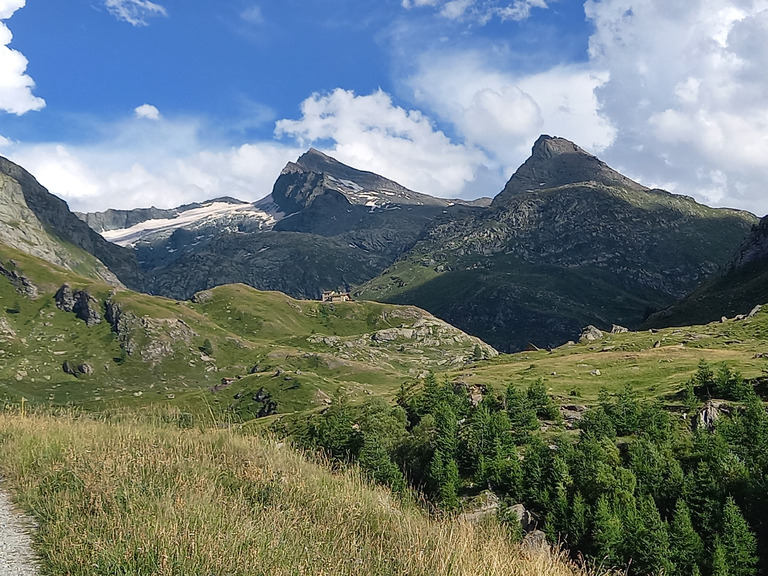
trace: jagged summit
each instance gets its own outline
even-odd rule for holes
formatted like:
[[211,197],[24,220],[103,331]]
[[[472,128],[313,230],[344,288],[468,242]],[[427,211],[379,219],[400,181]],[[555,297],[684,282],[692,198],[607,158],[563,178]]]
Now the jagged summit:
[[413,191],[393,181],[372,172],[359,170],[345,164],[313,148],[311,148],[294,162],[289,162],[282,171],[272,190],[272,199],[288,214],[301,210],[310,204],[318,197],[336,193],[341,194],[350,204],[366,206],[370,208],[385,208],[397,205],[411,205],[443,207],[456,204],[484,206],[483,199],[476,201],[456,200],[439,198]]
[[538,138],[533,147],[531,156],[525,162],[512,176],[502,191],[493,201],[494,206],[504,205],[514,196],[521,193],[585,182],[594,182],[610,186],[617,186],[632,190],[643,191],[647,188],[622,175],[594,156],[567,139],[543,135]]

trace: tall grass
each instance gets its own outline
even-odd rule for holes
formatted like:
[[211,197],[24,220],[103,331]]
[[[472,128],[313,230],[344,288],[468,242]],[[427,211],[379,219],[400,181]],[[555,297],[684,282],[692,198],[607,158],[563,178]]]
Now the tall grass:
[[72,416],[23,415],[0,410],[0,471],[21,505],[33,513],[39,524],[36,542],[45,575],[183,575],[187,576],[262,575],[456,575],[573,576],[578,570],[552,554],[525,555],[498,526],[477,526],[450,519],[434,519],[414,505],[399,501],[382,489],[370,486],[356,471],[333,472],[279,442],[220,429],[184,429],[152,419],[100,421]]

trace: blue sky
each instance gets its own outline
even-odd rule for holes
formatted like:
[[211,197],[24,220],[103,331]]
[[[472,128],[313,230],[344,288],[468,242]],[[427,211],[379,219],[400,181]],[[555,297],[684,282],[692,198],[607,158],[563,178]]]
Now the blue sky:
[[768,76],[768,0],[702,0],[691,4],[661,0],[232,0],[223,3],[208,0],[0,0],[0,153],[22,164],[76,210],[174,205],[228,194],[251,201],[266,196],[283,165],[313,145],[356,167],[375,171],[418,191],[446,197],[494,196],[528,153],[540,133],[565,136],[641,183],[691,195],[708,204],[740,207],[762,215],[768,212]]

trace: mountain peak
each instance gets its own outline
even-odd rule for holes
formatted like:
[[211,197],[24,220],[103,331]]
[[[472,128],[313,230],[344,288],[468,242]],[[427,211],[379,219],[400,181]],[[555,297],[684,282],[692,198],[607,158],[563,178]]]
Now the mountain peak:
[[581,154],[586,156],[593,157],[574,143],[566,139],[558,137],[554,137],[547,135],[541,135],[534,144],[532,150],[532,158],[542,158],[547,159],[564,154]]
[[541,135],[533,146],[531,155],[509,180],[503,190],[493,201],[494,206],[504,205],[510,198],[518,194],[531,191],[587,182],[594,182],[610,186],[617,186],[639,191],[648,189],[617,172],[593,155],[587,152],[574,143],[564,138]]

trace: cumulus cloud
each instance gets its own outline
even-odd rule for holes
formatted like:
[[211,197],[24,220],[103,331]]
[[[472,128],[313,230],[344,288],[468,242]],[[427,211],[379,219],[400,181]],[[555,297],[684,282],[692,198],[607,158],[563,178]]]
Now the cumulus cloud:
[[18,115],[43,108],[46,104],[43,99],[33,95],[34,81],[25,73],[28,61],[21,53],[8,47],[12,39],[12,34],[3,21],[8,19],[19,9],[25,6],[25,0],[0,0],[0,110]]
[[532,143],[542,132],[566,137],[595,152],[605,149],[614,139],[614,129],[599,115],[595,89],[606,81],[607,76],[583,66],[561,66],[532,75],[519,75],[490,65],[491,59],[479,52],[463,52],[452,54],[425,54],[416,71],[407,81],[407,86],[419,104],[433,111],[442,119],[452,124],[467,142],[486,151],[489,157],[502,167],[507,177],[529,154]]
[[768,210],[765,188],[768,177],[768,79],[765,71],[768,67],[768,3],[764,0],[707,0],[691,3],[671,3],[664,0],[649,0],[639,3],[626,0],[588,0],[585,5],[586,14],[596,27],[588,45],[592,65],[609,72],[609,79],[597,91],[604,116],[619,129],[615,142],[606,152],[606,159],[645,183],[661,185],[710,203],[745,207],[762,214]]
[[146,26],[148,17],[167,16],[167,12],[164,7],[148,0],[104,0],[104,5],[111,14],[120,20],[127,22],[134,26]]
[[134,109],[135,116],[138,118],[142,118],[152,120],[158,120],[161,116],[159,110],[154,105],[144,104]]
[[402,0],[402,6],[407,9],[430,7],[436,9],[441,16],[451,20],[471,20],[484,24],[495,17],[504,20],[522,21],[530,17],[532,9],[537,8],[546,9],[551,0],[516,0],[512,2],[496,0]]
[[292,146],[271,142],[230,146],[214,142],[201,136],[202,128],[198,121],[184,119],[171,121],[161,117],[150,124],[135,116],[105,127],[104,134],[111,134],[109,138],[78,145],[58,143],[36,144],[10,143],[3,153],[27,169],[53,193],[68,201],[73,209],[87,211],[145,206],[174,207],[184,203],[228,195],[247,201],[255,201],[269,194],[275,180],[286,163],[301,154],[303,150]]
[[390,96],[381,90],[368,95],[357,95],[352,91],[337,89],[327,94],[314,94],[301,104],[302,117],[297,120],[282,120],[277,123],[276,136],[294,138],[304,147],[314,144],[324,148],[341,162],[376,172],[415,190],[439,196],[450,197],[460,195],[467,184],[475,179],[486,159],[483,153],[474,147],[454,144],[444,133],[436,129],[428,117],[418,111],[407,110],[394,104]]

